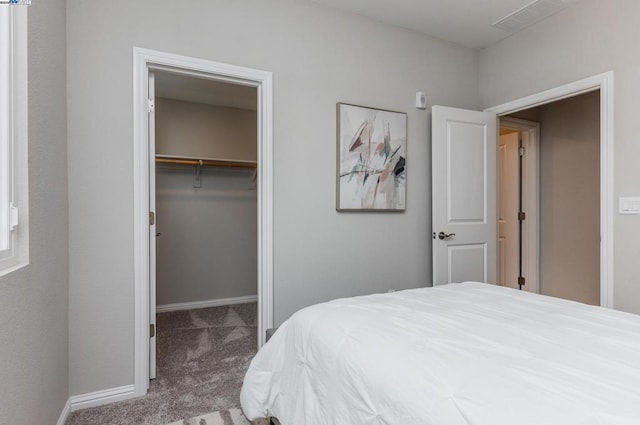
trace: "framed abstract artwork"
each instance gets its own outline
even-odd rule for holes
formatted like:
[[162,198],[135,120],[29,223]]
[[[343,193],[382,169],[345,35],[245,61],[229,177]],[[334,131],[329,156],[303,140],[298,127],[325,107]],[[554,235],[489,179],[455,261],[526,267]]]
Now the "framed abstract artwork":
[[403,113],[342,103],[337,103],[337,183],[336,210],[341,211],[404,211],[406,207],[406,162],[407,140],[407,114]]

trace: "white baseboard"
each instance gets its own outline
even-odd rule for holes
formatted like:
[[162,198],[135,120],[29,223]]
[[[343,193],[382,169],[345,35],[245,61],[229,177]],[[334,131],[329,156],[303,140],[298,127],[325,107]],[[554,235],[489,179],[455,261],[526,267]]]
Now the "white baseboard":
[[257,295],[253,295],[249,296],[245,296],[228,298],[210,300],[190,302],[159,305],[156,308],[156,312],[159,313],[174,311],[188,310],[212,307],[257,302]]
[[114,402],[130,399],[136,397],[134,385],[125,386],[74,396],[70,397],[71,412],[74,412],[81,409],[98,406]]
[[71,413],[71,400],[67,399],[62,411],[57,422],[57,425],[65,425],[66,422],[70,413]]

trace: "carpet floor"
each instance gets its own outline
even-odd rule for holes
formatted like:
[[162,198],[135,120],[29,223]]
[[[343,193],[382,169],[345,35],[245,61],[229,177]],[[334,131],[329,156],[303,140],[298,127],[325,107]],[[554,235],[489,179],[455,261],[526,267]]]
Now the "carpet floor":
[[242,304],[194,310],[162,313],[157,315],[157,378],[151,381],[149,392],[144,397],[77,411],[71,414],[65,425],[160,425],[174,423],[190,424],[200,415],[217,414],[225,425],[238,423],[229,412],[239,411],[239,394],[245,372],[256,351],[256,331],[257,303]]
[[212,412],[208,414],[202,415],[185,420],[177,421],[166,425],[251,425],[249,421],[245,418],[240,409],[231,409],[227,411]]

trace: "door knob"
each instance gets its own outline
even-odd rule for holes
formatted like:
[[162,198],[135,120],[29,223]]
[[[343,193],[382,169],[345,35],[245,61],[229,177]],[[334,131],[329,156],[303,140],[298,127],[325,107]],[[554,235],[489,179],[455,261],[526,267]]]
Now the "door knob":
[[452,233],[446,234],[443,232],[439,232],[438,236],[440,240],[444,240],[452,237],[455,236],[455,233]]

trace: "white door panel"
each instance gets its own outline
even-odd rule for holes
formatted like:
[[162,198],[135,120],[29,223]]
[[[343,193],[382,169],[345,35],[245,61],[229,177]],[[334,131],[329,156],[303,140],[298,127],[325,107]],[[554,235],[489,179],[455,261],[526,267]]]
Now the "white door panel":
[[[486,257],[487,243],[476,244],[457,245],[451,244],[448,245],[448,263],[450,279],[451,282],[478,281],[483,282],[487,281]],[[460,268],[461,264],[466,266]]]
[[485,144],[477,141],[484,141],[484,129],[481,125],[456,122],[448,122],[447,127],[447,135],[446,142],[447,156],[446,160],[448,185],[447,194],[449,201],[447,223],[484,223],[486,216],[486,193],[485,189],[486,183],[486,163],[484,155],[486,148]]
[[497,275],[497,207],[496,203],[497,119],[496,114],[435,106],[432,109],[432,167],[433,177],[432,181],[433,253],[433,285],[471,280],[496,283]]

